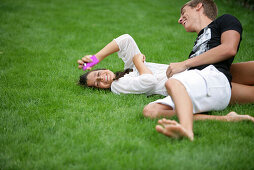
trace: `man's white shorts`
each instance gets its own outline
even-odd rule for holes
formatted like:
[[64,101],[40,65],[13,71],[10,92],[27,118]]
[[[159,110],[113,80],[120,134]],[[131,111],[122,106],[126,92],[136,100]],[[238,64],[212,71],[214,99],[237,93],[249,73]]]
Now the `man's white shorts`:
[[[224,74],[220,72],[212,65],[211,65],[201,70],[190,70],[179,73],[172,76],[173,79],[176,79],[182,83],[186,89],[192,101],[193,107],[193,113],[198,113],[210,111],[215,110],[221,110],[225,109],[228,105],[231,97],[231,88],[227,78]],[[173,101],[171,97],[169,95],[163,99],[159,99],[151,103],[158,103],[167,105],[171,107],[175,110],[175,106]]]

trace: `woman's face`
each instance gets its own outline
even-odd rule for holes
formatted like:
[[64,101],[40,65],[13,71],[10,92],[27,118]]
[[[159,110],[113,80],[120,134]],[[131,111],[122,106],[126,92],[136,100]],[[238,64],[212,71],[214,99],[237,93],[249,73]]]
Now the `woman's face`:
[[102,89],[109,88],[111,87],[111,83],[112,83],[115,77],[115,75],[112,71],[108,70],[98,70],[94,71],[91,71],[87,76],[87,85],[91,87],[104,88]]

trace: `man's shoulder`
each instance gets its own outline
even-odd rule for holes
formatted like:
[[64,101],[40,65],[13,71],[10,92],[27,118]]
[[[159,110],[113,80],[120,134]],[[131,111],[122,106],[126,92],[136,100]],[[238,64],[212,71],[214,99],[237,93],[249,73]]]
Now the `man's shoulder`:
[[234,16],[230,14],[224,14],[220,16],[214,21],[218,21],[229,20],[235,20],[239,22],[239,20]]
[[240,35],[242,34],[242,30],[243,30],[241,23],[235,16],[229,14],[225,14],[219,17],[213,22],[216,27],[217,29],[218,27],[219,32],[222,33],[229,30],[234,30],[240,33]]

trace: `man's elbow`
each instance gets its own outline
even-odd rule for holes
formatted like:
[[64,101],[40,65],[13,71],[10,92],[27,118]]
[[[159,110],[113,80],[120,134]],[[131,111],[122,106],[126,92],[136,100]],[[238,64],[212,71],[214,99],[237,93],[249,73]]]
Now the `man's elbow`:
[[229,53],[232,57],[236,55],[237,53],[237,49],[233,48],[231,48]]
[[224,54],[230,57],[232,57],[236,55],[237,53],[237,48],[235,47],[229,46],[225,48],[225,53],[227,54]]

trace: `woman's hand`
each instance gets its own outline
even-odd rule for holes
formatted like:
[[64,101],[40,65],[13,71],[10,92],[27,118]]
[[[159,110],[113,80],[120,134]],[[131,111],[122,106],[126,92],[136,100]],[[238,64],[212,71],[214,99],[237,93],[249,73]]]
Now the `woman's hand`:
[[133,60],[134,63],[140,61],[138,62],[143,62],[144,64],[145,59],[145,55],[140,53],[141,54],[134,55]]
[[[93,56],[91,55],[87,55],[85,56],[80,60],[77,61],[78,65],[79,64],[78,68],[81,69],[83,68],[84,63],[88,63],[94,61],[91,59],[89,59]],[[91,67],[88,67],[87,70],[91,70]]]
[[145,55],[141,54],[136,54],[133,58],[133,62],[138,71],[140,75],[145,74],[153,74],[149,68],[147,68],[144,62],[145,60]]

